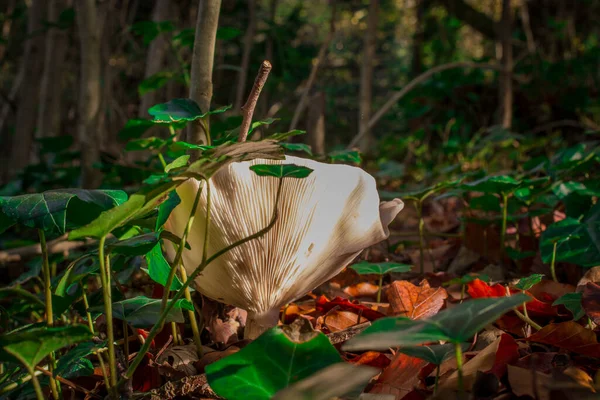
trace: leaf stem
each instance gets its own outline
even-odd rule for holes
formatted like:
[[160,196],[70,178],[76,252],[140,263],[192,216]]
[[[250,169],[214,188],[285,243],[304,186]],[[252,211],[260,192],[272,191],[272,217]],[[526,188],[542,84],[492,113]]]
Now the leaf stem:
[[[199,358],[201,358],[203,354],[203,350],[200,335],[200,329],[196,317],[195,311],[189,310],[188,309],[188,313],[190,321],[190,325],[192,330],[193,338],[195,344],[197,348],[197,353]],[[186,270],[182,264],[180,271],[181,277],[184,282],[188,279]],[[184,290],[184,295],[187,300],[192,303],[191,293],[188,286]]]
[[95,332],[91,314],[88,310],[89,308],[89,304],[86,292],[87,288],[86,286],[82,286],[82,295],[84,306],[86,310],[86,314],[87,318],[88,326],[89,327],[91,332],[95,335]]
[[462,350],[461,343],[455,343],[455,352],[457,368],[458,378],[458,388],[461,395],[461,398],[464,393],[463,371],[462,370],[463,365],[462,354]]
[[110,375],[110,380],[111,388],[116,386],[117,380],[116,363],[113,326],[112,307],[111,278],[110,265],[110,259],[108,255],[105,255],[105,246],[106,236],[102,236],[99,241],[98,248],[98,253],[100,268],[100,276],[102,285],[103,293],[104,308],[107,328],[108,354],[108,359]]
[[552,277],[555,282],[558,282],[555,265],[556,262],[557,248],[558,241],[555,241],[553,245],[553,250],[552,255],[550,268]]
[[157,152],[159,153],[157,154],[163,168],[163,170],[165,169],[167,165],[165,160],[161,152]]
[[377,299],[377,303],[380,303],[381,301],[382,286],[383,282],[383,274],[381,274],[379,278],[378,286]]
[[[42,272],[44,283],[45,306],[46,314],[46,325],[51,328],[54,324],[52,301],[51,276],[48,251],[45,233],[42,229],[38,229],[42,258]],[[59,400],[60,395],[57,383],[53,375],[49,379],[52,396],[55,400]],[[50,360],[49,367],[50,372],[54,370],[55,362],[55,353],[51,352],[49,356]]]
[[419,220],[418,231],[419,229],[419,243],[420,265],[420,273],[423,274],[424,272],[424,220],[422,214],[422,202],[420,199],[415,202],[417,212],[417,216]]
[[[36,394],[37,400],[44,400],[43,392],[39,381],[35,373],[36,371],[28,365],[24,363],[26,369],[31,377],[32,384],[34,388]],[[50,381],[54,380],[51,376]]]
[[122,320],[122,326],[124,338],[124,344],[125,366],[127,367],[129,360],[130,351],[129,346],[129,332],[128,325],[126,320]]
[[206,261],[201,263],[188,278],[183,284],[181,289],[175,295],[167,305],[165,309],[161,314],[158,321],[153,327],[135,358],[125,373],[121,383],[126,379],[130,379],[149,349],[152,341],[160,331],[160,327],[164,322],[168,313],[179,299],[184,295],[184,291],[207,266],[222,255],[235,248],[245,243],[262,236],[271,230],[275,224],[278,218],[278,205],[282,188],[283,178],[281,178],[279,183],[274,210],[273,209],[272,219],[266,227],[251,235],[237,241],[230,245],[225,247],[206,259]]

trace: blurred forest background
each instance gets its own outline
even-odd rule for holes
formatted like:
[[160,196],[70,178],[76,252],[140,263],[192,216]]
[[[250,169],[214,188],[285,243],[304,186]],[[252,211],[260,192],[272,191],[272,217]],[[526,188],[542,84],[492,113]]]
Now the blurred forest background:
[[490,155],[499,155],[497,170],[519,164],[520,146],[542,140],[546,155],[567,144],[590,140],[600,125],[600,2],[596,0],[244,0],[1,0],[0,9],[0,195],[10,195],[59,187],[134,187],[151,174],[156,154],[125,147],[127,140],[141,136],[168,137],[168,128],[140,129],[151,105],[190,95],[190,69],[199,8],[218,10],[211,109],[233,104],[229,112],[211,117],[211,126],[216,132],[240,125],[240,111],[263,59],[274,65],[256,110],[254,120],[278,119],[256,131],[255,135],[292,129],[306,130],[308,134],[296,140],[310,144],[316,155],[347,148],[359,149],[370,167],[386,171],[391,178],[427,180],[454,169],[477,169],[492,161]]

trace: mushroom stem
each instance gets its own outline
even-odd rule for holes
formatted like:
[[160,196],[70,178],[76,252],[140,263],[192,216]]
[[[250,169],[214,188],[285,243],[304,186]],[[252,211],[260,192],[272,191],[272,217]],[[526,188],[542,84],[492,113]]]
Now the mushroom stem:
[[276,308],[263,313],[248,312],[244,334],[244,339],[249,339],[253,340],[255,339],[267,330],[277,325],[279,320],[279,308]]

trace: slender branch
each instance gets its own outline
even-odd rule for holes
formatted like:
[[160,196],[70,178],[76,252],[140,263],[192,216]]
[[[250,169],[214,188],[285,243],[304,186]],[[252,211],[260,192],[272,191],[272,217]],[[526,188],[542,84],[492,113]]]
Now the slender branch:
[[[57,375],[56,379],[63,384],[70,387],[75,390],[79,391],[86,394],[88,396],[97,399],[102,399],[102,397],[83,387],[71,381],[61,377]],[[40,367],[36,365],[35,370],[38,371],[47,376],[52,377],[52,373],[51,372]]]
[[317,73],[324,60],[331,42],[333,39],[335,31],[335,5],[332,1],[332,7],[330,25],[329,33],[319,50],[318,54],[314,62],[301,98],[295,110],[289,130],[294,130],[298,124],[298,122],[306,105],[310,91],[316,79]]
[[418,76],[407,84],[403,89],[395,93],[371,118],[365,128],[362,129],[353,139],[348,146],[349,149],[357,145],[361,139],[365,136],[369,129],[372,129],[383,116],[402,98],[417,86],[425,81],[435,74],[446,70],[460,68],[468,68],[489,69],[499,71],[503,71],[503,67],[496,64],[486,64],[470,62],[452,62],[434,67]]
[[271,63],[267,60],[264,60],[260,67],[252,89],[248,98],[242,109],[243,119],[240,130],[238,141],[243,143],[246,139],[250,128],[253,115],[258,99],[267,79],[272,67]]

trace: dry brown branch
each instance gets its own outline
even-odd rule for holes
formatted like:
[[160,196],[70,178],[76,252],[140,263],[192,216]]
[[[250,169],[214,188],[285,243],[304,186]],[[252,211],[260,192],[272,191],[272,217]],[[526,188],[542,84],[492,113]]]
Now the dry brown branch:
[[[0,264],[5,264],[11,262],[16,262],[36,256],[41,255],[41,248],[39,244],[32,245],[16,248],[4,251],[0,251]],[[49,254],[68,252],[95,242],[93,240],[81,241],[66,241],[67,234],[48,242],[47,246]]]
[[[97,399],[102,399],[102,397],[83,387],[71,381],[56,375],[56,379],[61,383],[73,389],[81,392],[86,394],[86,398],[91,397]],[[35,369],[43,374],[47,376],[52,376],[51,372],[36,365]]]
[[350,339],[356,335],[360,333],[370,326],[372,325],[368,321],[363,323],[352,326],[341,331],[331,333],[327,335],[331,343],[335,345],[336,344],[344,342]]
[[270,61],[264,60],[260,67],[252,89],[246,102],[242,108],[243,118],[240,128],[239,137],[238,142],[245,142],[250,128],[253,115],[258,99],[270,72],[272,68]]

